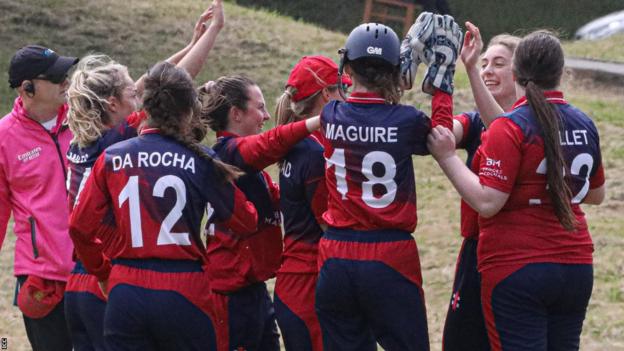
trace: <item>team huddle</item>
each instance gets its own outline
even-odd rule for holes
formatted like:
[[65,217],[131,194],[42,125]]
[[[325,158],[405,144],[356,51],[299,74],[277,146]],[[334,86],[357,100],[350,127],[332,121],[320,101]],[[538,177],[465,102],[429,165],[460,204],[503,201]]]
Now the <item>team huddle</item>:
[[[461,197],[461,246],[443,334],[443,350],[577,350],[593,283],[593,245],[581,204],[600,204],[606,195],[598,132],[590,117],[567,102],[559,88],[565,59],[558,38],[548,31],[536,31],[522,38],[504,34],[493,37],[485,51],[478,27],[467,21],[465,35],[451,16],[422,12],[402,42],[391,28],[379,23],[362,23],[349,34],[337,64],[328,56],[303,56],[292,68],[275,113],[276,127],[263,132],[264,123],[270,119],[260,87],[246,75],[227,75],[206,83],[194,82],[225,23],[222,0],[215,0],[197,22],[191,42],[179,52],[152,67],[135,82],[125,66],[100,53],[78,58],[60,56],[50,49],[32,44],[19,50],[10,62],[9,83],[18,93],[13,111],[0,121],[0,244],[12,212],[17,236],[15,260],[16,297],[33,350],[158,350],[279,351],[281,339],[287,351],[314,350],[429,350],[430,346],[419,253],[412,234],[417,228],[416,194],[413,155],[432,155]],[[458,58],[466,69],[477,109],[453,115],[454,72]],[[431,96],[431,115],[399,102],[404,91],[413,88],[420,63],[426,67],[421,91]],[[279,186],[264,169],[275,163],[279,168]],[[201,143],[211,130],[216,132],[216,143],[210,147]],[[274,295],[270,296],[265,281],[276,276]],[[456,148],[467,149],[468,160],[458,158]]]

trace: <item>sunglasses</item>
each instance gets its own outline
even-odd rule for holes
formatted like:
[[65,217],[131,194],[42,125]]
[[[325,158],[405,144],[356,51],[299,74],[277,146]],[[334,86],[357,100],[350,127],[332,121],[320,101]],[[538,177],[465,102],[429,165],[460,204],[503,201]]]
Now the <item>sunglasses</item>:
[[54,84],[60,84],[67,80],[68,79],[68,75],[66,74],[62,74],[64,75],[50,76],[41,75],[34,78],[35,79],[48,81]]

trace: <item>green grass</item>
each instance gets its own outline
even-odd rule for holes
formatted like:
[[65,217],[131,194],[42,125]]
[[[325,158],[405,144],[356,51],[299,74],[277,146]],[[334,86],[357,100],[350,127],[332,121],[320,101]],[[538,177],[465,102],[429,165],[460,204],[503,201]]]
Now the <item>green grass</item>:
[[[152,64],[168,56],[184,46],[190,37],[192,26],[204,3],[190,0],[132,1],[110,0],[43,0],[17,1],[0,0],[0,62],[4,63],[0,73],[0,114],[9,111],[15,95],[7,86],[6,67],[15,50],[29,42],[48,45],[64,55],[82,56],[91,51],[104,52],[129,67],[133,77],[138,77]],[[585,208],[595,244],[595,285],[582,337],[582,350],[624,350],[624,254],[624,138],[624,95],[621,90],[575,81],[567,75],[564,90],[568,99],[592,116],[599,128],[608,183],[608,198],[602,206]],[[246,73],[259,82],[271,111],[291,68],[298,58],[305,54],[324,54],[337,59],[336,50],[343,45],[346,36],[266,12],[257,12],[227,3],[226,10],[226,25],[198,81],[202,82],[225,74]],[[415,161],[419,222],[415,235],[419,248],[422,265],[432,350],[440,350],[442,329],[450,295],[456,257],[461,241],[459,234],[459,197],[433,160],[428,157],[416,157]],[[15,236],[9,230],[0,255],[0,337],[9,337],[9,350],[27,350],[28,346],[20,313],[12,304],[14,279],[11,275]],[[460,63],[456,76],[455,111],[471,110],[474,106],[465,71]],[[416,88],[405,94],[403,101],[429,111],[430,99]],[[600,49],[600,55],[606,57],[612,53]],[[421,65],[419,76],[425,71]],[[566,49],[569,54],[570,46],[566,43]]]
[[564,50],[567,55],[575,57],[592,59],[624,63],[624,34],[618,34],[605,39],[593,41],[586,40],[582,40],[567,42],[564,43]]

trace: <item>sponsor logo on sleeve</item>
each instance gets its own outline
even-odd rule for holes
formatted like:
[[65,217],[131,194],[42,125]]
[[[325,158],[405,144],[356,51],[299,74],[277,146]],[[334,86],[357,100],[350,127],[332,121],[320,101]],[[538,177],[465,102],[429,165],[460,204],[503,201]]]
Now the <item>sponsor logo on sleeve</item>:
[[17,159],[23,163],[25,163],[39,157],[42,150],[43,149],[39,146],[38,146],[33,149],[27,152],[17,155]]
[[481,176],[496,178],[503,181],[507,181],[508,177],[503,174],[503,170],[501,168],[501,160],[491,159],[493,158],[486,158],[485,166],[480,169],[479,174]]

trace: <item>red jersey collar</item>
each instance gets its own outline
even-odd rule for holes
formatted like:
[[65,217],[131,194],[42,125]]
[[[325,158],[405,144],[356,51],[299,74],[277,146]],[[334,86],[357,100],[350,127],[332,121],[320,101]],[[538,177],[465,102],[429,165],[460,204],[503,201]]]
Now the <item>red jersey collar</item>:
[[385,99],[376,93],[370,92],[352,92],[346,101],[350,103],[371,104],[384,104],[386,103]]
[[[564,99],[563,94],[561,91],[557,91],[554,90],[550,91],[545,91],[544,94],[544,98],[545,96],[547,102],[549,103],[556,104],[568,104],[568,102]],[[524,105],[528,104],[528,102],[526,96],[522,96],[518,101],[516,101],[512,107],[512,110]]]
[[140,135],[149,134],[160,134],[160,130],[159,128],[155,128],[145,127],[146,128],[142,128],[140,132]]
[[216,132],[217,138],[224,137],[237,137],[240,135],[223,130],[224,131],[218,131],[217,134]]

